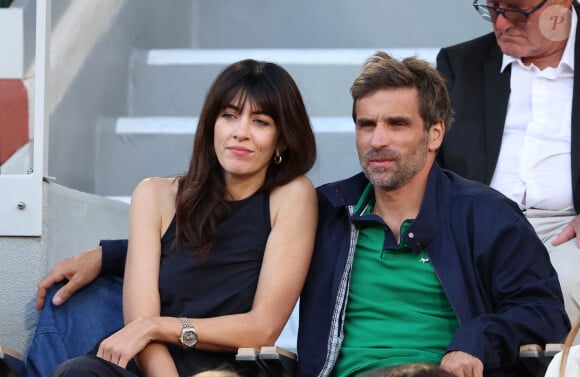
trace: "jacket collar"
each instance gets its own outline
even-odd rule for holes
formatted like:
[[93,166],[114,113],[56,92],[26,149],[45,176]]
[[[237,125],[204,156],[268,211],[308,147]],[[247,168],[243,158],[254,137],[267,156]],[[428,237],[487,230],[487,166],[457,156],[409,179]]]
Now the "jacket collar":
[[356,205],[357,202],[364,189],[369,182],[362,172],[361,173],[341,181],[329,183],[319,187],[318,190],[319,194],[327,199],[333,207],[352,206]]
[[[451,183],[447,172],[441,169],[435,162],[430,171],[424,197],[417,217],[401,238],[414,252],[420,252],[428,247],[432,240],[439,234],[440,230],[446,219],[451,197]],[[334,207],[344,207],[355,206],[368,183],[367,179],[362,172],[354,176],[344,180],[327,184],[318,188],[319,195],[323,197]],[[325,220],[321,216],[321,221]]]

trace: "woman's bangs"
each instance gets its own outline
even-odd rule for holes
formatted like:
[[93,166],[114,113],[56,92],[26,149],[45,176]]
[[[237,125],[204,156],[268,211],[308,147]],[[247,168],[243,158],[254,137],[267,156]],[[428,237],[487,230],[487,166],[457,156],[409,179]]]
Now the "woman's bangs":
[[249,101],[253,112],[257,112],[265,114],[273,118],[277,123],[279,120],[279,114],[280,112],[276,105],[278,96],[278,93],[271,88],[266,82],[260,81],[248,82],[246,81],[237,88],[230,91],[227,96],[229,100],[225,105],[233,104],[235,106],[242,109],[246,102]]

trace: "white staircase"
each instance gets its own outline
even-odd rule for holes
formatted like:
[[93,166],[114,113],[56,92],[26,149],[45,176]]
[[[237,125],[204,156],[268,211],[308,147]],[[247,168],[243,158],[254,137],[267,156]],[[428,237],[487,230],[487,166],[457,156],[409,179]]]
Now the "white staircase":
[[[240,50],[169,49],[165,50],[138,50],[133,53],[130,70],[128,117],[102,118],[98,121],[95,193],[108,196],[126,198],[141,179],[150,176],[174,176],[186,171],[189,162],[197,120],[206,93],[213,79],[227,65],[238,60],[250,58],[275,62],[285,67],[295,79],[302,93],[316,137],[318,149],[317,163],[309,174],[315,185],[350,176],[359,170],[354,144],[354,126],[351,118],[352,102],[349,91],[351,85],[365,59],[374,53],[377,49],[246,49]],[[438,49],[392,49],[388,51],[398,58],[415,55],[433,63]]]
[[[491,31],[491,25],[482,20],[470,4],[451,0],[418,3],[377,0],[241,0],[219,1],[185,0],[121,0],[115,15],[87,57],[51,115],[49,173],[62,185],[84,191],[109,196],[128,196],[138,181],[147,176],[170,176],[184,172],[191,152],[192,118],[198,116],[208,87],[219,71],[232,62],[247,58],[277,62],[286,68],[296,80],[314,124],[319,149],[318,162],[310,175],[316,185],[359,171],[352,136],[350,86],[365,59],[379,49],[390,51],[397,57],[416,55],[433,62],[439,48]],[[178,131],[183,124],[189,124],[186,132]]]

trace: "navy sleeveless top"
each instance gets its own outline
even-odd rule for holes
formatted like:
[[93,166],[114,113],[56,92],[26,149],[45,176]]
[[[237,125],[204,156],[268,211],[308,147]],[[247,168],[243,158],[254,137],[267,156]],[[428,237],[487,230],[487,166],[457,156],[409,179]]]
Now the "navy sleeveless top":
[[[190,248],[173,248],[176,232],[175,216],[161,240],[162,245],[159,279],[159,289],[161,301],[161,316],[204,318],[248,312],[251,308],[256,290],[266,244],[271,228],[269,201],[269,193],[259,192],[244,200],[228,202],[230,208],[225,220],[217,226],[217,245],[204,263],[196,265],[196,257]],[[176,346],[168,345],[181,376],[189,376],[200,371],[234,363],[235,354],[227,352],[207,352],[194,349],[186,350]]]

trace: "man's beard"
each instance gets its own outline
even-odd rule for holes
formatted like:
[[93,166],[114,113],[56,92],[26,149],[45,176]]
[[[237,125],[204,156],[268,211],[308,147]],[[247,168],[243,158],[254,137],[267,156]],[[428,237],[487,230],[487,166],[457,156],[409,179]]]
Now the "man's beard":
[[[428,144],[426,135],[424,135],[414,150],[405,155],[401,156],[401,153],[388,149],[372,149],[365,152],[361,159],[361,166],[366,177],[373,185],[384,190],[389,191],[397,189],[408,183],[425,166],[428,148]],[[394,166],[389,168],[373,167],[369,167],[369,161],[374,158],[385,158],[393,160]]]

